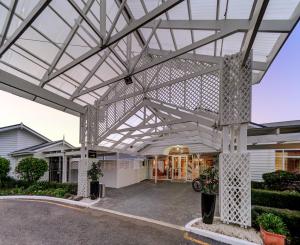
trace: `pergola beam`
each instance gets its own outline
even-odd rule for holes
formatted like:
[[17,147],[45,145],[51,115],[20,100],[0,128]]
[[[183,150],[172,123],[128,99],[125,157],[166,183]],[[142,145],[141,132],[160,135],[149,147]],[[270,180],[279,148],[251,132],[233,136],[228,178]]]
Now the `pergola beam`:
[[[204,55],[200,54],[195,54],[187,53],[185,54],[180,56],[180,58],[186,59],[199,61],[203,62],[216,64],[220,64],[223,59],[223,57],[219,56]],[[253,70],[255,70],[266,71],[267,69],[268,64],[264,62],[253,61]],[[165,56],[171,53],[170,51],[154,49],[150,49],[151,48],[147,49],[147,51],[150,55],[154,55]]]
[[[51,80],[74,67],[104,49],[119,41],[145,24],[151,21],[157,17],[183,1],[184,0],[167,0],[169,1],[163,3],[158,7],[154,9],[150,12],[144,16],[137,20],[136,20],[110,38],[110,41],[105,45],[100,45],[90,50],[76,59],[71,62],[60,69],[53,73],[49,76],[48,80]],[[77,9],[79,13],[83,12],[81,10],[77,8]],[[98,35],[99,33],[96,29],[96,34]],[[75,3],[73,5],[76,7]],[[72,0],[68,0],[71,1],[72,4]]]
[[31,12],[22,23],[15,31],[11,36],[4,44],[0,49],[0,59],[4,53],[14,44],[17,40],[27,29],[36,19],[50,3],[52,1],[50,0],[41,0],[33,9]]
[[199,76],[213,72],[217,71],[221,68],[218,66],[210,66],[212,67],[208,67],[198,72],[192,73],[179,78],[174,79],[164,83],[147,88],[147,89],[145,92],[144,90],[136,91],[130,94],[128,94],[121,96],[116,96],[115,98],[108,100],[104,100],[100,102],[100,105],[106,105],[115,102],[132,97],[133,97],[146,93],[156,90],[160,89],[160,88],[168,86],[183,81]]
[[[229,20],[162,20],[162,21],[159,27],[161,29],[170,29],[193,30],[201,30],[218,31],[222,29],[232,27],[238,29],[242,32],[247,32],[250,27],[250,21],[245,19],[231,19]],[[293,21],[289,20],[263,20],[258,28],[258,32],[286,33],[290,32],[293,26]],[[152,22],[149,23],[142,27],[144,28],[152,28],[155,24]]]
[[[238,31],[237,29],[233,29],[229,28],[231,29],[224,30],[193,43],[187,46],[176,51],[172,52],[168,55],[157,59],[149,63],[134,70],[131,74],[132,75],[142,72],[155,66],[166,62],[170,60],[194,50],[195,49],[199,48],[217,40],[228,36]],[[91,87],[81,92],[78,96],[78,97],[103,87],[107,86],[111,84],[122,80],[128,76],[130,74],[126,73],[114,78],[97,85]]]
[[0,39],[0,49],[4,43],[6,39],[7,34],[10,27],[11,22],[14,15],[15,10],[18,2],[18,0],[12,0],[11,3],[11,5],[9,9],[4,23],[3,28]]
[[[80,16],[76,19],[75,24],[72,29],[69,33],[64,42],[58,53],[57,53],[48,70],[46,71],[42,80],[43,80],[40,84],[41,88],[42,87],[46,84],[45,80],[48,78],[49,74],[51,74],[60,60],[64,53],[67,48],[75,35],[76,34],[79,27],[83,20],[82,16]],[[88,12],[95,0],[89,0],[89,1],[85,6],[82,13],[87,14],[87,12]]]
[[52,92],[46,90],[36,85],[18,77],[5,71],[1,70],[0,71],[0,83],[2,83],[10,87],[26,93],[37,97],[50,102],[64,108],[66,108],[72,111],[83,114],[85,112],[85,108],[82,106],[78,104],[60,96]]
[[247,60],[251,50],[260,25],[269,2],[269,0],[257,0],[256,3],[252,19],[251,19],[248,31],[245,38],[244,44],[241,50],[243,54],[242,61],[242,65],[244,65],[245,64]]

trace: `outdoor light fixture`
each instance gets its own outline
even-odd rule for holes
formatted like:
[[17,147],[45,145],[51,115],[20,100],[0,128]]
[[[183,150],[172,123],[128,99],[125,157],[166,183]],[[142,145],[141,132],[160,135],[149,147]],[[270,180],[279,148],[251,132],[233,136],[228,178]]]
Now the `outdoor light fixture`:
[[124,78],[126,85],[129,85],[133,83],[133,81],[131,77],[132,76],[129,76]]

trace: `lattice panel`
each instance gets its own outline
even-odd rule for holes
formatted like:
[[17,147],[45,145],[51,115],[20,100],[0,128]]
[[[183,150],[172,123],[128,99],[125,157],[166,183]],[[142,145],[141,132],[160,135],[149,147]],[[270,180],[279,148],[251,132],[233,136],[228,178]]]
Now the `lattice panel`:
[[[220,86],[219,71],[213,71],[204,75],[197,75],[197,73],[201,73],[204,69],[215,66],[214,65],[195,60],[185,59],[179,57],[166,62],[160,65],[155,66],[144,71],[134,75],[144,86],[144,91],[135,83],[127,85],[122,81],[119,82],[101,102],[108,103],[111,99],[112,101],[117,97],[132,96],[133,100],[137,100],[135,93],[139,93],[146,97],[157,99],[181,107],[191,110],[203,110],[216,113],[219,113],[219,89]],[[161,56],[153,55],[144,55],[140,60],[137,66],[138,67],[145,65],[153,60],[161,58]],[[132,107],[132,101],[128,99],[126,103],[126,110]],[[188,77],[184,79],[186,76],[195,73],[195,77],[192,78]]]
[[220,153],[220,189],[221,211],[221,220],[226,223],[233,223],[238,224],[245,227],[251,226],[251,189],[250,166],[250,157],[249,153],[233,153]]
[[78,165],[78,193],[77,191],[78,196],[88,197],[88,180],[87,176],[88,166],[88,160],[86,159],[81,159]]
[[153,90],[147,93],[147,97],[150,98],[158,99],[164,102],[173,104],[177,106],[185,108],[191,110],[202,110],[211,112],[218,113],[219,109],[219,79],[218,72],[213,72],[206,75],[198,76],[191,79],[180,81],[176,83],[169,85],[163,86]]
[[250,122],[251,118],[251,98],[252,76],[252,54],[250,55],[244,66],[242,66],[242,53],[238,53],[233,55],[227,56],[224,57],[221,75],[221,88],[220,113],[221,125],[225,125]]
[[142,96],[140,95],[138,96],[132,97],[119,101],[109,104],[103,107],[99,108],[99,113],[103,115],[102,120],[98,120],[98,124],[97,143],[99,143],[98,138],[100,137],[119,122],[125,116],[137,106],[142,100]]
[[80,143],[83,144],[88,143],[89,145],[93,145],[96,139],[98,130],[97,119],[98,118],[97,111],[96,107],[92,106],[93,105],[88,105],[86,108],[86,112],[80,116]]

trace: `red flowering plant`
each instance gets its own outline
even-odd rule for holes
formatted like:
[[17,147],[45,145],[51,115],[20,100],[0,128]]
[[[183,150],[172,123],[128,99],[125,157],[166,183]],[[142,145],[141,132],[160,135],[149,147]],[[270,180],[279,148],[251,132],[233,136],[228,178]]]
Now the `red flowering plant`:
[[202,186],[202,192],[208,194],[216,194],[218,191],[218,185],[219,181],[218,176],[218,171],[216,167],[209,167],[208,169],[204,170],[202,174],[201,173],[200,178]]

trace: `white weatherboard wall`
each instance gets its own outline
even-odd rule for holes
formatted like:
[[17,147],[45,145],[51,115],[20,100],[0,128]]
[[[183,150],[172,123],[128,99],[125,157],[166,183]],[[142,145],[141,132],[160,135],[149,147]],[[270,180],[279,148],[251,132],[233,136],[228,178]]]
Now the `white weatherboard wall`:
[[256,181],[262,181],[262,174],[275,171],[275,150],[250,150],[250,162],[251,180]]
[[103,169],[103,177],[100,178],[100,182],[104,184],[105,184],[106,187],[110,187],[115,188],[117,187],[117,162],[116,160],[113,160],[105,162],[102,171]]
[[16,158],[10,156],[9,154],[14,151],[29,147],[43,143],[47,142],[23,129],[12,129],[14,130],[5,131],[0,133],[0,156],[4,157],[10,160],[10,164],[11,168],[10,175],[13,176],[15,175],[14,172],[16,166],[17,160]]
[[123,187],[137,183],[142,181],[143,180],[147,179],[147,173],[148,169],[146,164],[144,163],[143,165],[144,159],[142,158],[127,158],[127,157],[120,154],[117,165],[118,166],[117,175],[117,188]]

